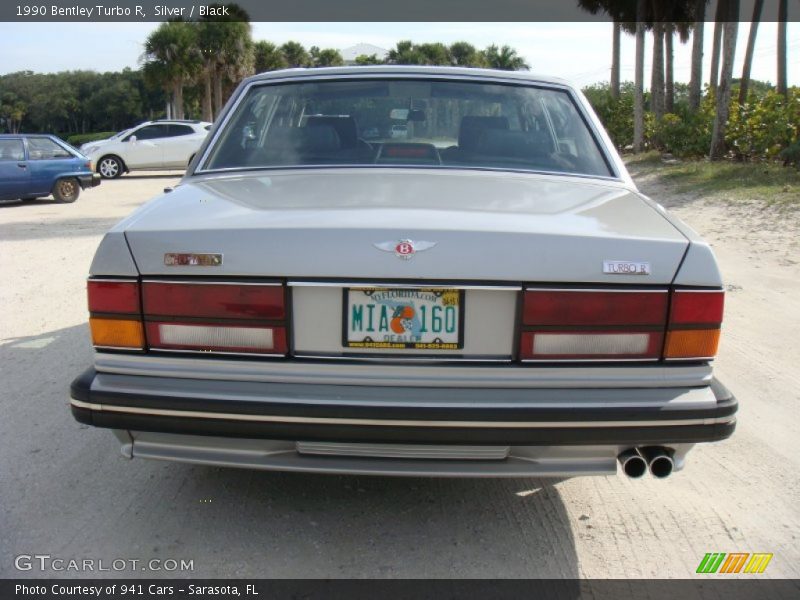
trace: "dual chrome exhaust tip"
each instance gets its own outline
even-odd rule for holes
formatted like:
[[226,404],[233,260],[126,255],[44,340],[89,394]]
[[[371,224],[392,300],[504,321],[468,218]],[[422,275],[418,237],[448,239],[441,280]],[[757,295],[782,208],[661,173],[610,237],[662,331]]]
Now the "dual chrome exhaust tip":
[[673,451],[665,447],[653,446],[638,448],[632,448],[625,451],[618,456],[623,471],[629,478],[640,478],[649,470],[652,476],[659,479],[668,477],[674,469]]

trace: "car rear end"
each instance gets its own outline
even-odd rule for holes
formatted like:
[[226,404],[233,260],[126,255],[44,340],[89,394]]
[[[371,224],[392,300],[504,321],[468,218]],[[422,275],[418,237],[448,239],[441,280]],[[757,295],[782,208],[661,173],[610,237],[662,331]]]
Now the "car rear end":
[[[471,121],[462,119],[460,144],[447,148],[409,136],[408,144],[383,143],[366,169],[359,148],[347,155],[359,164],[303,165],[310,168],[214,168],[214,143],[182,185],[131,215],[105,236],[91,269],[87,292],[96,363],[72,384],[72,412],[78,421],[115,430],[125,456],[253,468],[336,473],[453,476],[567,476],[614,473],[620,463],[626,475],[663,477],[682,467],[693,444],[727,439],[735,427],[736,400],[711,374],[722,322],[724,292],[711,250],[688,228],[635,190],[613,150],[604,149],[611,164],[608,176],[467,167]],[[238,145],[258,136],[252,123],[236,127],[236,100],[226,117]],[[290,150],[300,152],[311,139],[331,145],[317,130],[294,136]],[[579,95],[558,84],[550,84],[570,95],[584,120],[597,125]],[[431,149],[440,162],[453,161],[452,168],[419,168]],[[391,76],[412,74],[417,95],[428,89],[416,83],[431,73],[395,70]],[[434,75],[474,83],[475,75],[446,71]],[[393,152],[414,162],[381,162],[381,157]],[[463,92],[451,89],[429,94],[458,96]],[[503,139],[510,143],[523,137],[514,132]],[[492,129],[497,122],[481,116],[482,123]],[[336,79],[351,71],[326,71]]]

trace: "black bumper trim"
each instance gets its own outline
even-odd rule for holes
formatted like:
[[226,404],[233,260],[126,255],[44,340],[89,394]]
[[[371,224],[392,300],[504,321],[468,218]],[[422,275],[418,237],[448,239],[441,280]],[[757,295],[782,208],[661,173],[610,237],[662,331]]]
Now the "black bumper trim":
[[[107,428],[228,437],[321,441],[432,443],[514,444],[519,445],[648,444],[689,443],[721,440],[731,436],[735,427],[736,400],[720,382],[714,382],[711,386],[717,400],[716,408],[673,410],[617,408],[560,409],[401,407],[362,407],[308,402],[307,396],[302,404],[222,400],[92,391],[91,386],[97,373],[90,368],[72,383],[71,392],[74,399],[84,403],[120,407],[116,411],[72,406],[73,416],[80,422]],[[351,424],[308,422],[299,423],[191,416],[178,416],[124,412],[124,406],[138,409],[173,410],[249,415],[269,415],[321,419],[328,418],[337,419],[435,421],[477,421],[486,426],[394,426],[382,423]],[[504,423],[519,421],[533,423],[530,427],[491,426],[492,421]],[[572,423],[588,423],[597,421],[597,426],[576,426]],[[724,421],[698,425],[700,419]],[[536,422],[547,422],[549,426],[536,426]],[[688,424],[674,423],[686,419]],[[563,421],[565,426],[553,425]]]

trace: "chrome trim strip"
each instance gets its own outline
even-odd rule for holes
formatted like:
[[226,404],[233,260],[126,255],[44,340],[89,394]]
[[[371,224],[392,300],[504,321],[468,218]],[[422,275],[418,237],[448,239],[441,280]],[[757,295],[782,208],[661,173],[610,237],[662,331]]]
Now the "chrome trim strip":
[[533,421],[463,421],[368,419],[287,416],[283,415],[258,415],[160,409],[95,404],[71,399],[71,405],[77,408],[97,411],[171,417],[215,419],[261,422],[377,426],[472,428],[574,428],[676,426],[720,424],[734,422],[735,417],[721,417],[709,419],[693,419],[654,421],[598,421],[594,422],[576,421],[565,422]]
[[470,363],[444,365],[430,364],[407,364],[401,361],[390,364],[373,364],[327,359],[305,360],[230,360],[223,357],[175,356],[171,354],[113,353],[97,352],[95,358],[95,367],[100,374],[177,378],[181,379],[286,383],[308,383],[361,386],[455,387],[488,388],[627,388],[707,387],[712,379],[711,367],[706,363],[680,363],[624,364],[540,365],[534,369],[494,363],[483,366]]
[[211,280],[197,279],[190,281],[144,279],[143,279],[142,283],[185,285],[224,285],[249,286],[282,287],[283,284],[279,282],[266,282],[230,281],[215,281]]
[[286,358],[287,354],[262,353],[240,352],[210,351],[182,349],[169,349],[151,346],[150,350],[154,352],[176,353],[180,354],[184,353],[193,354],[199,354],[209,356],[218,356],[216,355],[229,356],[260,357]]
[[605,358],[600,357],[596,358],[574,359],[558,359],[554,358],[540,359],[520,359],[522,363],[591,363],[613,363],[636,362],[648,362],[656,364],[659,362],[660,358],[628,358],[624,359],[616,358]]
[[101,277],[96,275],[92,275],[86,278],[87,281],[112,282],[129,283],[133,282],[134,284],[138,279],[135,275],[128,278],[123,278],[117,277],[111,278]]
[[[585,288],[581,287],[571,288],[543,287],[534,287],[526,286],[523,291],[527,292],[531,291],[534,292],[538,291],[549,292],[575,292],[586,293],[586,292],[597,293],[669,293],[669,287],[650,289],[632,289],[610,288]],[[637,284],[633,284],[627,287],[634,287]]]
[[120,350],[137,353],[141,354],[145,352],[145,349],[141,347],[110,346],[98,345],[94,345],[93,348],[97,350]]
[[435,356],[416,356],[412,354],[404,354],[400,353],[389,356],[373,356],[361,355],[355,356],[323,354],[308,354],[298,353],[293,355],[294,358],[313,359],[319,359],[340,361],[392,362],[401,364],[418,363],[430,364],[439,363],[459,364],[464,363],[501,363],[506,364],[514,362],[511,357],[497,358],[483,358]]
[[357,288],[420,289],[437,289],[480,290],[509,291],[520,291],[523,286],[464,284],[433,283],[429,284],[403,283],[359,282],[304,281],[291,280],[286,283],[287,287],[324,287]]

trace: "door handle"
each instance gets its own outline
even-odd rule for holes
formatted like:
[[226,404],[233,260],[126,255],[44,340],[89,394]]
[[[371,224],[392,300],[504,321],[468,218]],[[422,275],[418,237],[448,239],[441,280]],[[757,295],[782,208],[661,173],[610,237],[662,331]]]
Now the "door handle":
[[27,165],[24,163],[18,163],[18,165],[16,165],[20,168],[25,169],[27,168]]

